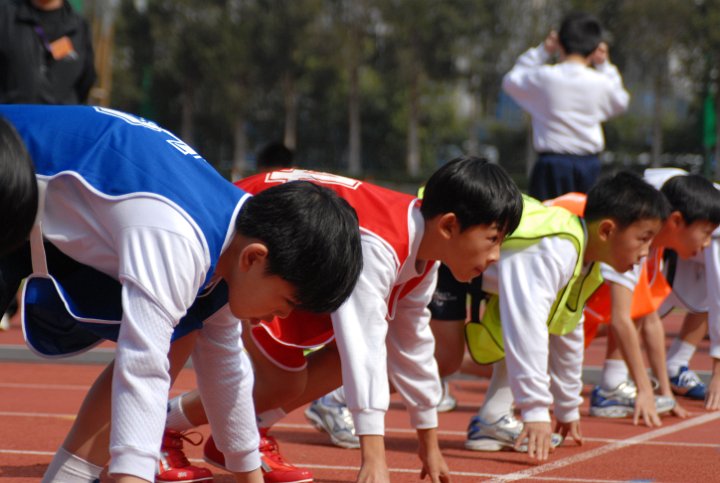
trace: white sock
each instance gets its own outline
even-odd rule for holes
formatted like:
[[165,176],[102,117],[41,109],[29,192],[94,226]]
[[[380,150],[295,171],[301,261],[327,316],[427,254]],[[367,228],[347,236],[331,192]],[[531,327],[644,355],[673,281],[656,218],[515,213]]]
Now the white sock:
[[281,408],[276,408],[269,410],[265,411],[257,415],[258,428],[269,428],[286,416],[286,412]]
[[56,453],[47,470],[42,480],[42,483],[62,482],[65,483],[92,483],[98,481],[103,468],[95,465],[69,452],[61,447]]
[[166,428],[178,431],[185,431],[193,428],[196,426],[190,422],[184,412],[182,406],[182,400],[183,394],[172,399],[168,403],[166,421]]
[[494,423],[504,416],[513,412],[513,398],[507,374],[505,361],[504,359],[493,364],[493,371],[489,386],[485,397],[485,401],[477,413],[486,423]]
[[669,377],[674,377],[678,374],[680,367],[688,367],[690,359],[692,358],[697,347],[678,338],[675,338],[667,354],[667,368]]
[[339,387],[321,398],[322,403],[327,406],[334,407],[346,406],[344,391],[343,385]]
[[629,380],[629,371],[623,359],[606,359],[603,367],[601,381],[601,388],[606,391],[611,391],[623,382]]

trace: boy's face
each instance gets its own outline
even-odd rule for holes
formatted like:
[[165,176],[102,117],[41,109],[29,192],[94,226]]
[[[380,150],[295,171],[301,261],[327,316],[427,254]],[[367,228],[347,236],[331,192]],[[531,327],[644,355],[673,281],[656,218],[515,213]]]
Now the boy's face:
[[634,265],[640,262],[642,258],[648,255],[650,246],[655,236],[659,231],[662,224],[659,219],[646,219],[637,221],[624,228],[620,228],[616,223],[608,232],[606,240],[608,244],[608,249],[606,259],[600,261],[607,263],[619,272],[624,272],[632,269]]
[[706,220],[697,220],[687,225],[682,219],[677,225],[667,246],[675,250],[681,259],[686,259],[694,256],[710,244],[712,233],[718,226]]
[[448,242],[448,248],[442,261],[450,270],[455,278],[461,282],[468,282],[481,274],[493,263],[498,261],[500,254],[500,247],[505,237],[505,232],[498,229],[498,225],[494,223],[490,225],[474,225],[460,232],[458,224],[453,228],[451,237]]
[[[266,254],[261,251],[248,253],[244,251],[232,272],[224,278],[228,285],[228,298],[230,310],[235,317],[243,319],[256,319],[271,320],[273,316],[283,318],[288,316],[297,304],[296,300],[295,287],[281,277],[266,272],[267,261]],[[251,246],[248,250],[252,250]]]

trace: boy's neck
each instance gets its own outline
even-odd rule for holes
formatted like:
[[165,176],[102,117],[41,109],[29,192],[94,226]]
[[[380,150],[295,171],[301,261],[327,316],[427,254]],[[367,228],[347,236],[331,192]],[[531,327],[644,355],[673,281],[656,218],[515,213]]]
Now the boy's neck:
[[574,54],[565,55],[562,60],[563,63],[571,63],[580,64],[586,66],[590,66],[591,62],[589,57],[584,57],[580,54],[572,53]]

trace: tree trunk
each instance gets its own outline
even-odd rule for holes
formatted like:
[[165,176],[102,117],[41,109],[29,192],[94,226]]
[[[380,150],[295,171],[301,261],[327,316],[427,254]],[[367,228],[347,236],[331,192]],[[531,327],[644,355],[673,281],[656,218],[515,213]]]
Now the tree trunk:
[[359,67],[355,51],[359,48],[356,43],[356,37],[352,39],[353,44],[351,48],[354,52],[351,56],[349,87],[349,104],[348,108],[349,135],[348,172],[355,177],[360,174],[362,170],[361,159],[361,127],[360,104],[359,73]]
[[245,176],[247,169],[246,163],[247,149],[247,145],[246,126],[247,122],[244,116],[238,111],[233,124],[233,138],[234,142],[233,157],[233,163],[231,173],[231,177],[232,181],[236,181]]
[[418,177],[420,172],[420,156],[419,133],[419,76],[414,76],[409,91],[409,109],[408,124],[407,147],[407,157],[406,164],[407,174],[412,177]]
[[663,85],[661,77],[658,75],[654,81],[653,106],[652,134],[651,157],[651,165],[654,167],[660,167],[661,163],[661,157],[663,146],[662,119],[662,99]]
[[475,156],[479,156],[480,152],[480,145],[478,137],[478,133],[481,127],[481,106],[479,97],[481,96],[477,93],[471,91],[470,102],[470,108],[468,132],[467,148],[466,150],[468,155]]
[[295,151],[297,144],[297,128],[298,106],[298,98],[294,80],[290,74],[286,73],[283,77],[283,88],[285,112],[284,145],[289,149]]
[[193,127],[194,109],[194,88],[188,81],[184,87],[181,97],[181,139],[192,147],[194,143],[194,131]]
[[720,180],[720,104],[716,101],[715,105],[716,123],[716,130],[715,145],[713,151],[713,155],[714,171],[714,175],[712,179],[716,180]]

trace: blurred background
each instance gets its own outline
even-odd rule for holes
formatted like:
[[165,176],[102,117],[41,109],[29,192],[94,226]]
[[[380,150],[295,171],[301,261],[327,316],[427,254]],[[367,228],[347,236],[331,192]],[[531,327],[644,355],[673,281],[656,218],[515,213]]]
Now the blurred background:
[[603,158],[604,170],[619,167],[677,166],[720,179],[717,112],[720,57],[720,0],[71,0],[72,5],[92,23],[99,81],[91,94],[91,102],[134,113],[156,121],[178,134],[230,179],[253,172],[256,152],[268,142],[281,141],[294,150],[297,165],[407,186],[420,184],[438,165],[461,153],[481,154],[503,165],[524,189],[533,159],[528,116],[501,91],[501,80],[521,52],[539,44],[569,10],[583,10],[597,15],[606,29],[611,61],[618,66],[632,98],[629,112],[604,124],[607,146]]

